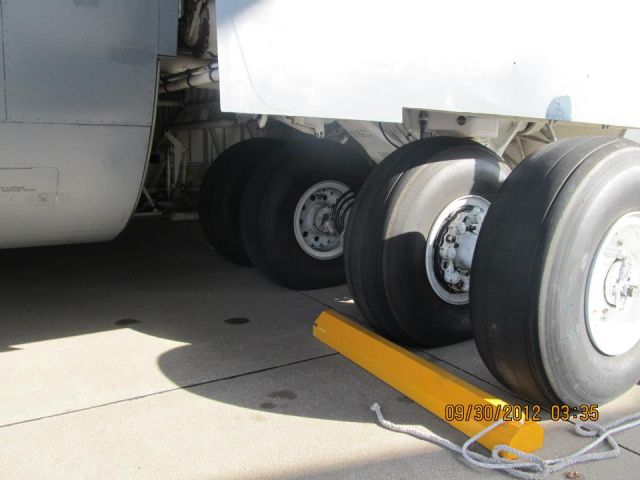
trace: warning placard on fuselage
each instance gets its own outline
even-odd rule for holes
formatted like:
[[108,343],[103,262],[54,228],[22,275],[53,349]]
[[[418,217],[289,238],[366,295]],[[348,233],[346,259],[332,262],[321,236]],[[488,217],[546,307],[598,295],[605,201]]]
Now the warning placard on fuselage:
[[53,205],[57,203],[58,197],[59,172],[57,168],[47,167],[33,167],[31,168],[0,168],[0,207],[11,206],[40,206]]

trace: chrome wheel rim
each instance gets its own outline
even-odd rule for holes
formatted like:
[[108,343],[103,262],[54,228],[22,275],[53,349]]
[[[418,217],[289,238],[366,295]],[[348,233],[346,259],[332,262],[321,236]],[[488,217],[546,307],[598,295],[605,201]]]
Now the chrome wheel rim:
[[329,260],[339,257],[343,252],[343,247],[341,237],[334,223],[333,210],[340,197],[349,191],[349,186],[337,181],[326,181],[315,184],[302,194],[295,209],[293,221],[294,234],[299,245],[306,254],[318,260]]
[[586,321],[590,339],[595,348],[605,355],[614,356],[623,354],[631,350],[640,340],[640,212],[632,212],[623,216],[616,221],[604,236],[592,261],[589,272],[586,293]]
[[490,206],[490,202],[481,196],[469,195],[457,199],[450,203],[440,214],[432,226],[427,241],[425,260],[427,277],[430,285],[439,298],[450,304],[457,305],[464,305],[469,303],[470,278],[473,255],[480,230]]

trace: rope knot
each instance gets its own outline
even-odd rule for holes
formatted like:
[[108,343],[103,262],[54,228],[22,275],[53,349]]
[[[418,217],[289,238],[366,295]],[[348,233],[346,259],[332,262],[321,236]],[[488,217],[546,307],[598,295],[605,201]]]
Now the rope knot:
[[[472,445],[489,432],[503,423],[502,419],[490,425],[469,439],[461,446],[456,444],[429,431],[422,431],[406,426],[397,425],[385,419],[378,403],[374,403],[371,407],[381,425],[389,430],[410,435],[436,444],[462,455],[465,461],[471,465],[488,470],[503,471],[514,477],[526,480],[540,480],[555,472],[572,465],[617,457],[620,453],[620,447],[611,435],[632,428],[640,426],[640,413],[633,414],[619,419],[603,426],[595,422],[590,421],[580,422],[574,426],[577,434],[586,437],[598,437],[578,451],[563,457],[546,460],[534,454],[528,453],[503,444],[494,446],[490,457],[468,450]],[[605,440],[611,449],[601,452],[591,452],[594,448]],[[515,461],[500,456],[501,453],[508,453],[516,456]]]
[[591,421],[582,421],[578,422],[574,425],[575,431],[578,435],[585,437],[594,437],[602,434],[606,432],[606,429],[598,423]]

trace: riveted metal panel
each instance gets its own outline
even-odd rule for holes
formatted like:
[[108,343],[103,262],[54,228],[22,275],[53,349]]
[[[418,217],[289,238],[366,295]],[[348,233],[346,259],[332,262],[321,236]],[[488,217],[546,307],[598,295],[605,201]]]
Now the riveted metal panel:
[[[293,116],[402,122],[403,107],[428,110],[585,123],[640,127],[640,68],[637,61],[637,16],[627,0],[611,0],[596,7],[570,1],[540,0],[531,8],[500,0],[419,1],[326,0],[313,2],[294,0],[216,0],[221,106],[223,111]],[[321,48],[314,48],[313,40],[320,39]]]
[[2,1],[0,1],[0,121],[5,120],[6,118],[5,91],[5,77],[4,60],[3,19],[3,8]]
[[158,0],[3,0],[6,82],[8,120],[19,122],[85,124],[150,125],[152,120],[155,89],[158,34]]
[[59,125],[0,122],[0,140],[2,160],[0,168],[0,224],[5,226],[0,234],[0,248],[6,248],[111,240],[125,227],[137,202],[140,186],[144,175],[150,131],[150,127],[121,126]]
[[158,54],[165,56],[177,56],[179,7],[179,0],[159,0],[159,14],[158,37]]

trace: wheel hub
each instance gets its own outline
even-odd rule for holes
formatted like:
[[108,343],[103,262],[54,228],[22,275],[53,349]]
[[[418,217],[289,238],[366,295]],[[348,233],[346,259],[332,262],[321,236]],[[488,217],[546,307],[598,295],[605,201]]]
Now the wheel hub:
[[315,215],[314,221],[314,225],[318,231],[325,233],[332,234],[332,235],[336,233],[336,230],[333,224],[332,215],[333,210],[330,206],[325,206],[318,209]]
[[604,354],[612,356],[623,354],[632,349],[640,340],[640,212],[633,212],[622,217],[612,226],[603,239],[593,260],[589,273],[586,296],[586,320],[590,338],[594,346]]
[[605,286],[604,291],[606,300],[614,309],[623,310],[628,298],[634,298],[637,294],[638,286],[629,284],[634,264],[633,256],[626,252],[620,250],[616,259],[611,266],[605,278]]
[[471,195],[457,199],[446,207],[433,224],[428,239],[425,259],[428,280],[436,294],[442,299],[451,304],[460,305],[468,303],[469,299],[470,277],[473,257],[479,233],[490,204],[486,199],[478,196]]
[[294,215],[294,233],[299,246],[311,257],[322,260],[330,260],[339,256],[343,253],[343,247],[340,235],[334,222],[334,209],[341,196],[349,191],[349,187],[338,181],[326,181],[314,185],[304,192],[297,205]]

